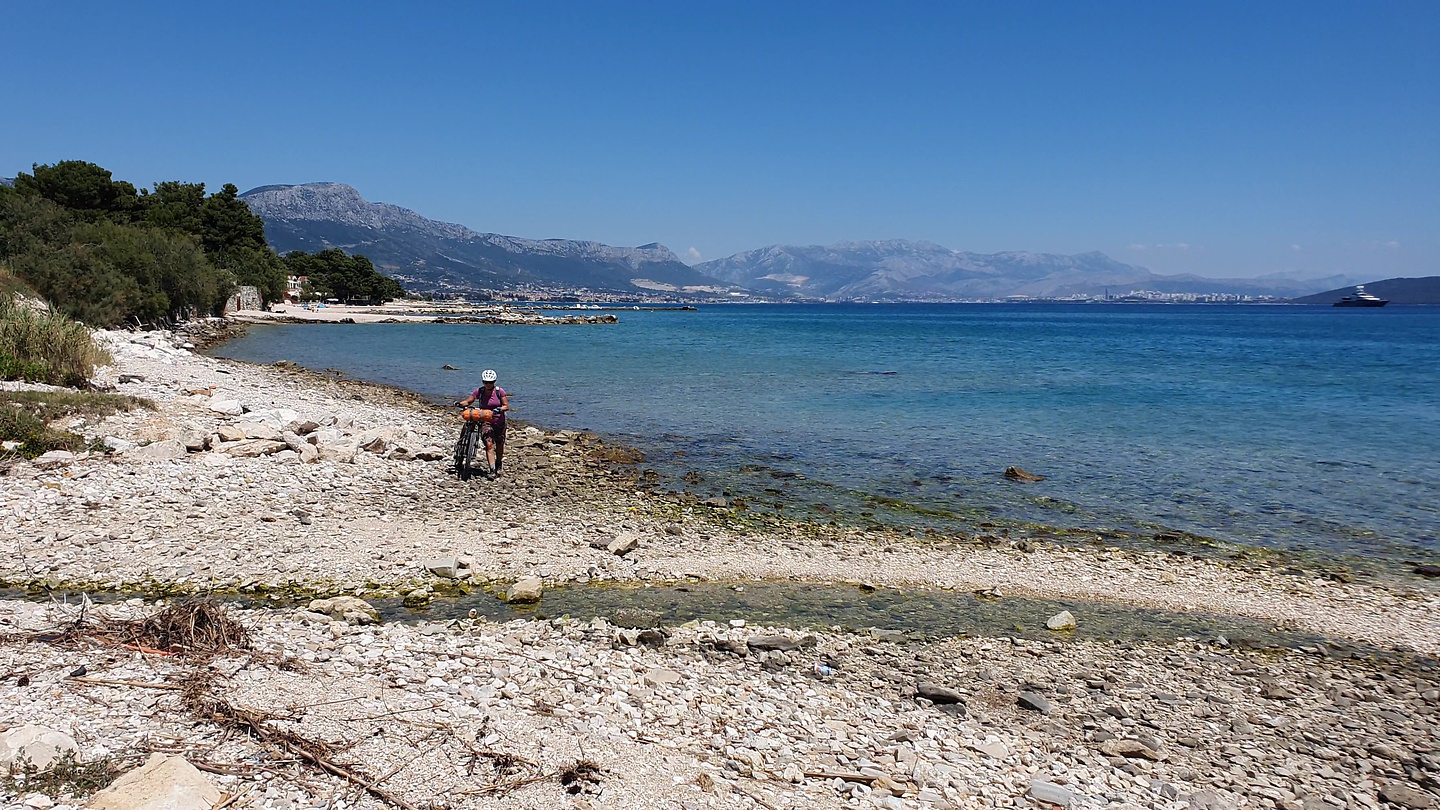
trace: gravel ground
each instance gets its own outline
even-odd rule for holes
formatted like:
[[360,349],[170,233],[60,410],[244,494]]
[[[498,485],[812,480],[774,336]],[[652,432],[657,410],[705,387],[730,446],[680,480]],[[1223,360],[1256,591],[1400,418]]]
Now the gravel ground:
[[[37,722],[75,735],[84,758],[133,757],[153,749],[180,753],[223,772],[214,781],[229,794],[249,790],[240,806],[279,808],[375,806],[377,801],[254,740],[196,720],[174,691],[133,684],[176,685],[197,668],[213,679],[215,694],[237,708],[279,718],[267,724],[334,747],[334,761],[415,806],[536,807],[572,806],[1006,807],[1030,803],[1034,793],[1075,806],[1351,808],[1378,808],[1380,791],[1393,783],[1429,803],[1440,781],[1440,675],[1431,665],[1336,660],[1318,649],[1243,653],[1192,641],[1130,647],[1104,643],[966,639],[930,644],[893,644],[850,635],[693,623],[647,638],[597,620],[354,626],[301,611],[235,611],[264,657],[223,657],[207,664],[84,642],[60,646],[34,641],[0,644],[0,726]],[[552,774],[587,758],[604,770],[599,784],[574,797],[549,778],[495,797],[482,792],[502,778],[479,750],[524,758],[519,776]],[[24,602],[0,602],[0,623],[18,630],[62,625],[60,609]],[[129,603],[108,609],[129,615],[151,608]],[[67,677],[84,665],[84,680]]]

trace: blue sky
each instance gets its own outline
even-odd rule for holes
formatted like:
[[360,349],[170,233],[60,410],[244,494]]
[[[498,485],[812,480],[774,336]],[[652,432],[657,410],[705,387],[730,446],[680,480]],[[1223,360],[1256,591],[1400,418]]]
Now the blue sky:
[[965,250],[1102,251],[1158,271],[1221,276],[1349,273],[1370,278],[1440,272],[1440,3],[930,3],[761,2],[351,3],[11,4],[0,7],[0,175],[71,157],[91,160],[140,185],[173,178],[241,186],[331,180],[353,184],[366,196],[485,231],[635,245],[653,241],[709,259],[773,243],[812,244],[848,239],[922,239]]

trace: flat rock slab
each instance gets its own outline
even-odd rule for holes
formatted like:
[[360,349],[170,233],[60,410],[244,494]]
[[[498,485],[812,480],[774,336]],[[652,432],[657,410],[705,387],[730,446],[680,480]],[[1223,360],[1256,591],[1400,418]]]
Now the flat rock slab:
[[1049,714],[1054,708],[1052,703],[1047,699],[1039,695],[1032,692],[1021,692],[1017,698],[1017,705],[1025,709],[1038,712],[1042,714]]
[[165,755],[157,752],[143,765],[122,775],[108,787],[93,796],[88,806],[93,810],[209,810],[221,801],[222,793],[202,773],[182,757]]
[[1100,746],[1101,753],[1107,756],[1116,756],[1134,758],[1141,758],[1153,761],[1159,761],[1163,759],[1163,755],[1139,740],[1123,739],[1104,741]]
[[797,650],[801,647],[800,642],[784,635],[771,635],[767,636],[758,636],[747,639],[746,644],[751,650],[762,651],[780,651],[785,652]]
[[932,683],[922,682],[917,685],[917,697],[925,698],[936,704],[943,705],[963,703],[963,697],[960,693],[952,689]]
[[617,556],[623,556],[633,551],[639,547],[639,536],[632,533],[626,533],[621,535],[606,545],[606,551]]
[[1067,808],[1076,803],[1077,797],[1068,788],[1038,779],[1031,782],[1026,794],[1039,801],[1060,807]]
[[1389,803],[1415,810],[1425,810],[1435,805],[1430,793],[1399,781],[1389,781],[1379,789],[1379,796]]

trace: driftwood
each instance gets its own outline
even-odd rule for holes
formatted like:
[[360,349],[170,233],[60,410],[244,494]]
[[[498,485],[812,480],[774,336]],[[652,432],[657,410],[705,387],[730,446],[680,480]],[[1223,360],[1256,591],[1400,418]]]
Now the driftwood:
[[[295,669],[299,662],[252,650],[249,631],[216,603],[205,599],[175,603],[143,619],[120,620],[94,616],[87,597],[60,627],[42,632],[8,635],[0,640],[16,639],[60,645],[98,644],[172,656],[191,665],[189,676],[181,683],[84,677],[83,670],[65,681],[74,685],[150,689],[178,692],[182,707],[195,717],[226,729],[240,732],[294,756],[295,761],[340,778],[386,804],[401,810],[420,810],[414,804],[381,786],[405,766],[377,778],[334,761],[332,745],[273,725],[275,721],[294,721],[296,717],[261,713],[237,707],[223,698],[216,687],[216,674],[209,664],[220,656],[233,655]],[[582,759],[557,770],[545,771],[541,765],[518,755],[474,746],[449,726],[399,719],[395,722],[441,731],[468,749],[467,775],[474,776],[484,764],[489,783],[454,793],[496,797],[530,784],[553,782],[571,795],[589,792],[602,781],[603,770],[594,762]],[[425,706],[348,719],[348,722],[368,722],[437,707]],[[199,769],[222,774],[237,773],[211,762],[194,762]],[[216,809],[232,805],[246,794],[242,792],[226,796]],[[322,705],[350,702],[361,698],[347,698],[316,703]],[[552,662],[536,661],[559,670]]]

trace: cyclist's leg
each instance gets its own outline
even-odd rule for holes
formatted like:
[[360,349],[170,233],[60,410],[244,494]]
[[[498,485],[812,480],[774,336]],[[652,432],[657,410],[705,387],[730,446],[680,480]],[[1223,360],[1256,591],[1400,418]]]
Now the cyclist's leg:
[[493,470],[498,475],[502,465],[504,454],[506,424],[502,422],[492,430],[492,438],[494,446],[494,457]]
[[493,472],[496,466],[496,450],[493,425],[487,424],[482,427],[481,435],[484,441],[485,453],[487,465],[486,469]]

